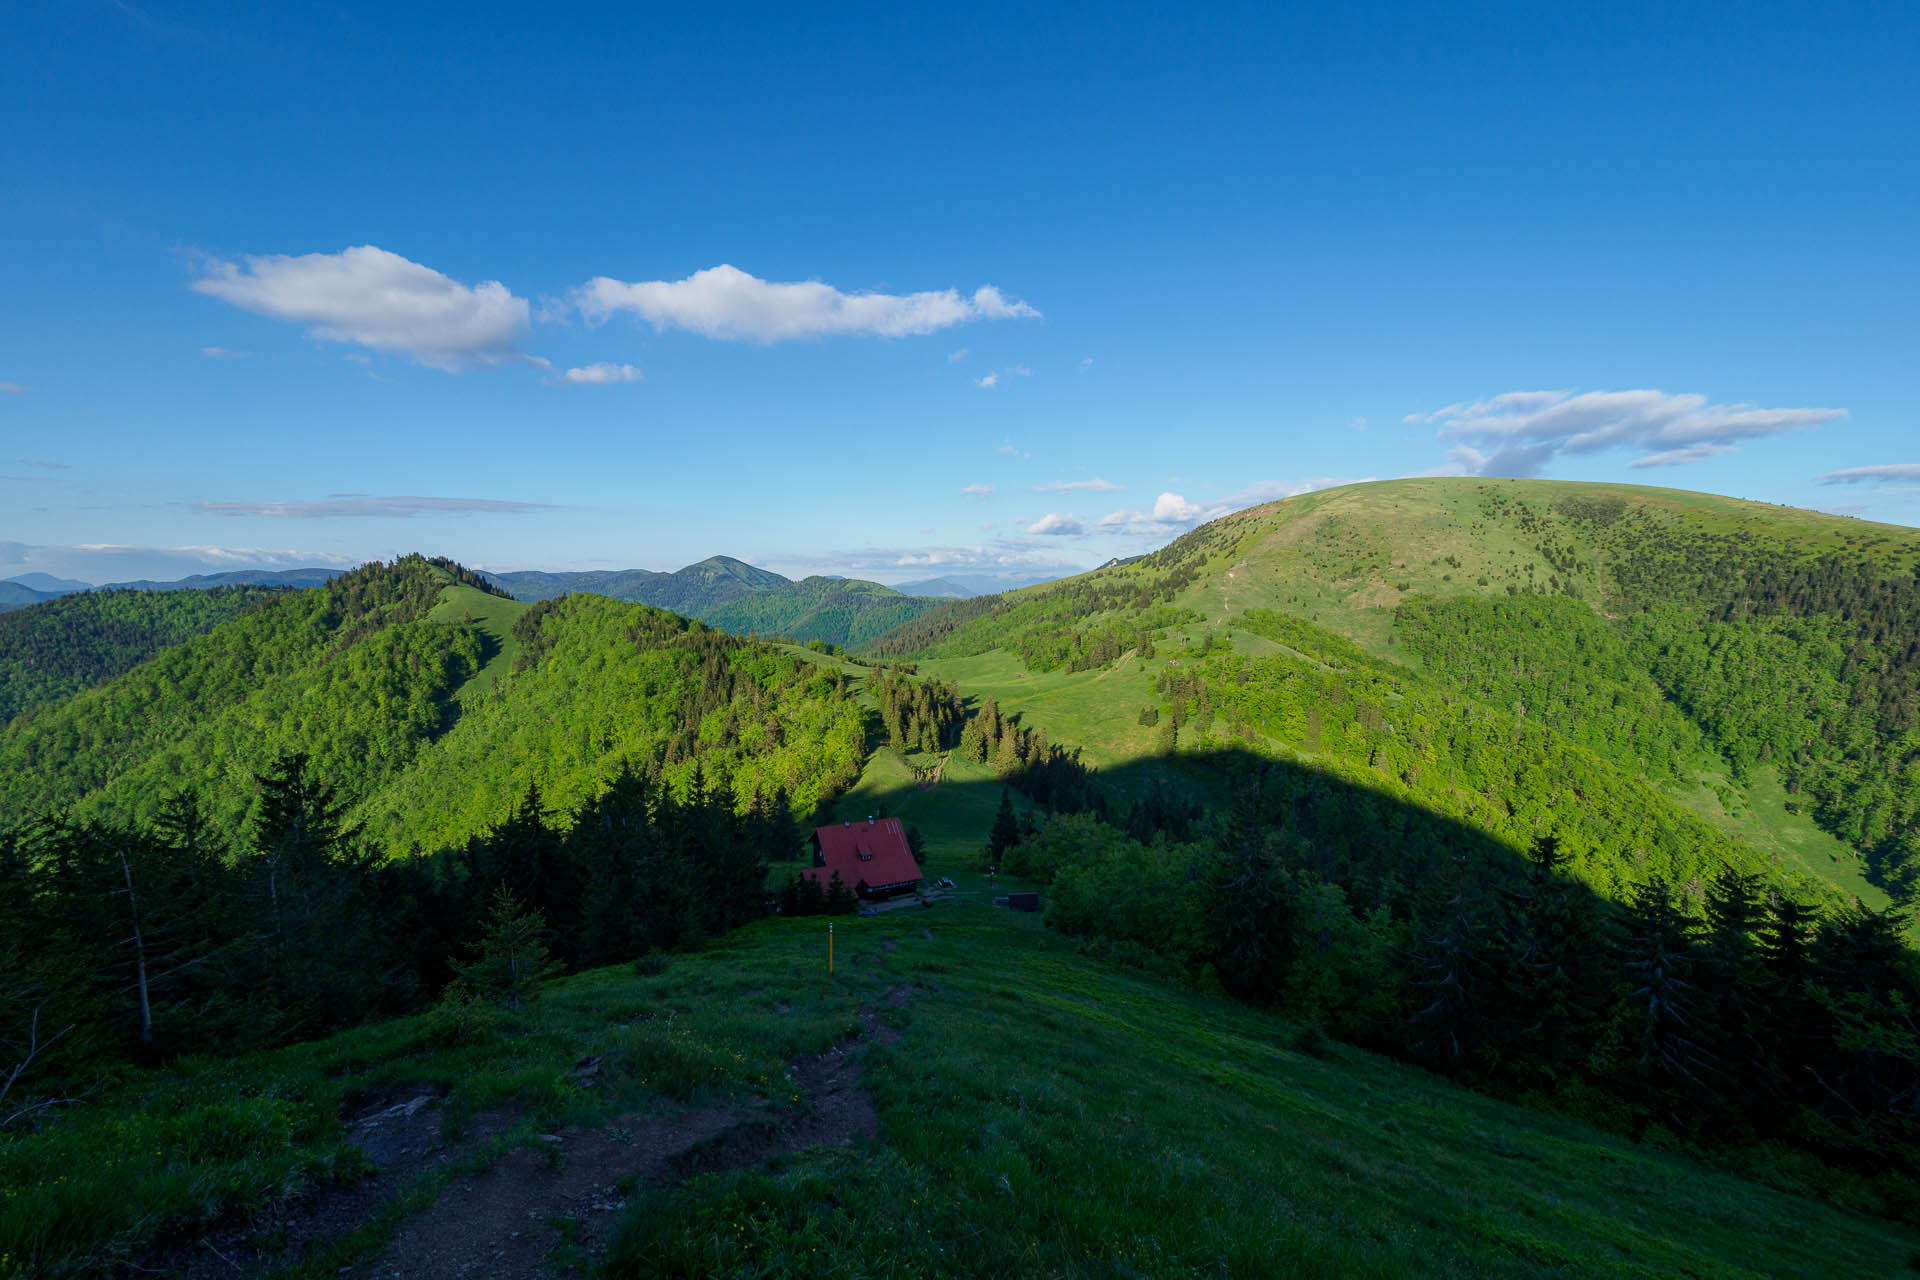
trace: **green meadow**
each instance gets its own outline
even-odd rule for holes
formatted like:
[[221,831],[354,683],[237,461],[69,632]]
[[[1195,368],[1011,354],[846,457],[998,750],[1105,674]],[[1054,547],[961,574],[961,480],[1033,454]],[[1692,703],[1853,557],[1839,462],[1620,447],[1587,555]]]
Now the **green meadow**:
[[[803,1114],[810,1099],[788,1084],[788,1067],[839,1042],[855,1053],[878,1116],[878,1138],[792,1151],[743,1168],[624,1188],[625,1205],[597,1260],[564,1244],[575,1234],[556,1224],[555,1271],[614,1276],[1264,1276],[1847,1276],[1911,1274],[1920,1260],[1920,1236],[1567,1121],[1490,1100],[1230,1002],[1107,965],[1038,925],[966,892],[932,907],[836,921],[836,970],[827,974],[824,921],[767,919],[648,975],[613,967],[555,981],[534,1013],[459,1015],[442,1010],[235,1062],[191,1062],[129,1078],[37,1140],[0,1146],[0,1276],[165,1272],[205,1224],[247,1216],[283,1224],[305,1193],[370,1175],[339,1119],[362,1099],[441,1093],[439,1126],[450,1139],[482,1129],[455,1161],[404,1178],[355,1225],[309,1247],[262,1245],[260,1274],[324,1277],[382,1256],[392,1238],[458,1178],[543,1138],[730,1106],[742,1122],[775,1127]],[[605,1065],[589,1090],[569,1068],[593,1057]],[[1797,1169],[1783,1161],[1774,1180],[1793,1188]]]

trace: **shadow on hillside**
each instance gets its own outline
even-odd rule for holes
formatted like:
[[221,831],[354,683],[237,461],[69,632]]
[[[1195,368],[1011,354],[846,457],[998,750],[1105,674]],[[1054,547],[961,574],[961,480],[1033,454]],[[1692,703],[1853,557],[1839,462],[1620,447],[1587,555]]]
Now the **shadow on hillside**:
[[[1143,841],[1196,839],[1219,829],[1230,817],[1297,838],[1305,866],[1332,880],[1393,881],[1401,893],[1424,887],[1451,894],[1464,880],[1491,887],[1527,871],[1524,853],[1477,827],[1297,761],[1271,758],[1238,747],[1212,751],[1146,758],[1091,772],[1110,825]],[[1049,812],[1032,801],[1015,780],[972,778],[942,781],[929,789],[905,777],[896,781],[864,782],[835,805],[833,821],[856,821],[869,816],[897,816],[922,838],[918,852],[931,859],[938,875],[948,865],[970,868],[980,864],[1003,793],[1043,825]],[[1632,859],[1625,850],[1593,850],[1589,856],[1608,861]]]

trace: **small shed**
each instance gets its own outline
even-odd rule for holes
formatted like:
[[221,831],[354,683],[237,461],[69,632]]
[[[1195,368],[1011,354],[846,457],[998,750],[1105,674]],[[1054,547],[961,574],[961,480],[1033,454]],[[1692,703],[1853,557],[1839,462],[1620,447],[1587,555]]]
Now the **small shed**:
[[882,899],[916,892],[924,880],[899,819],[884,818],[818,827],[811,837],[814,865],[800,872],[826,889],[834,873],[863,900]]

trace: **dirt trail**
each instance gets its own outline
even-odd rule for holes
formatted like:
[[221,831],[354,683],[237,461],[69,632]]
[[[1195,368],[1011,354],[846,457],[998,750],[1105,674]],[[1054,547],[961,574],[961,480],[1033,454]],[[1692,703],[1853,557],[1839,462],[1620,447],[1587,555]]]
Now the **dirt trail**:
[[513,1127],[516,1119],[506,1111],[487,1112],[468,1121],[458,1142],[448,1143],[442,1137],[441,1089],[408,1090],[364,1097],[348,1103],[345,1142],[363,1153],[374,1172],[355,1182],[325,1184],[257,1220],[233,1222],[210,1231],[198,1241],[143,1259],[134,1271],[192,1280],[251,1274],[301,1258],[317,1247],[359,1227],[395,1197],[411,1176],[435,1165],[444,1165]]
[[[809,1100],[807,1112],[779,1123],[757,1102],[663,1116],[627,1117],[603,1129],[568,1129],[506,1154],[484,1173],[458,1179],[444,1190],[434,1205],[411,1220],[377,1262],[341,1275],[460,1280],[478,1276],[547,1280],[547,1256],[569,1233],[584,1256],[601,1250],[631,1188],[673,1185],[697,1174],[750,1167],[781,1153],[878,1137],[878,1115],[861,1079],[864,1043],[895,1044],[900,1032],[884,1024],[879,1008],[861,1011],[863,1032],[793,1066],[790,1078]],[[911,986],[894,986],[882,997],[885,1008],[898,1008],[915,992]]]

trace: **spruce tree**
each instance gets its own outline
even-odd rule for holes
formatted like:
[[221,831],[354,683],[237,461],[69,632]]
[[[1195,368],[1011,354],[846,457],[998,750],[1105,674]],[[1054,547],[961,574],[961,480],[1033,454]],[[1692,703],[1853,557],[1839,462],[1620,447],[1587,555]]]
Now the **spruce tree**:
[[538,912],[524,905],[510,889],[503,885],[495,887],[485,925],[485,933],[476,946],[473,960],[453,963],[461,984],[475,995],[517,1012],[538,1002],[542,982],[560,973],[562,966],[549,953],[544,941],[545,923]]
[[1003,788],[1000,804],[985,850],[985,856],[990,866],[998,866],[1003,859],[1005,852],[1019,841],[1020,835],[1017,818],[1008,791]]

